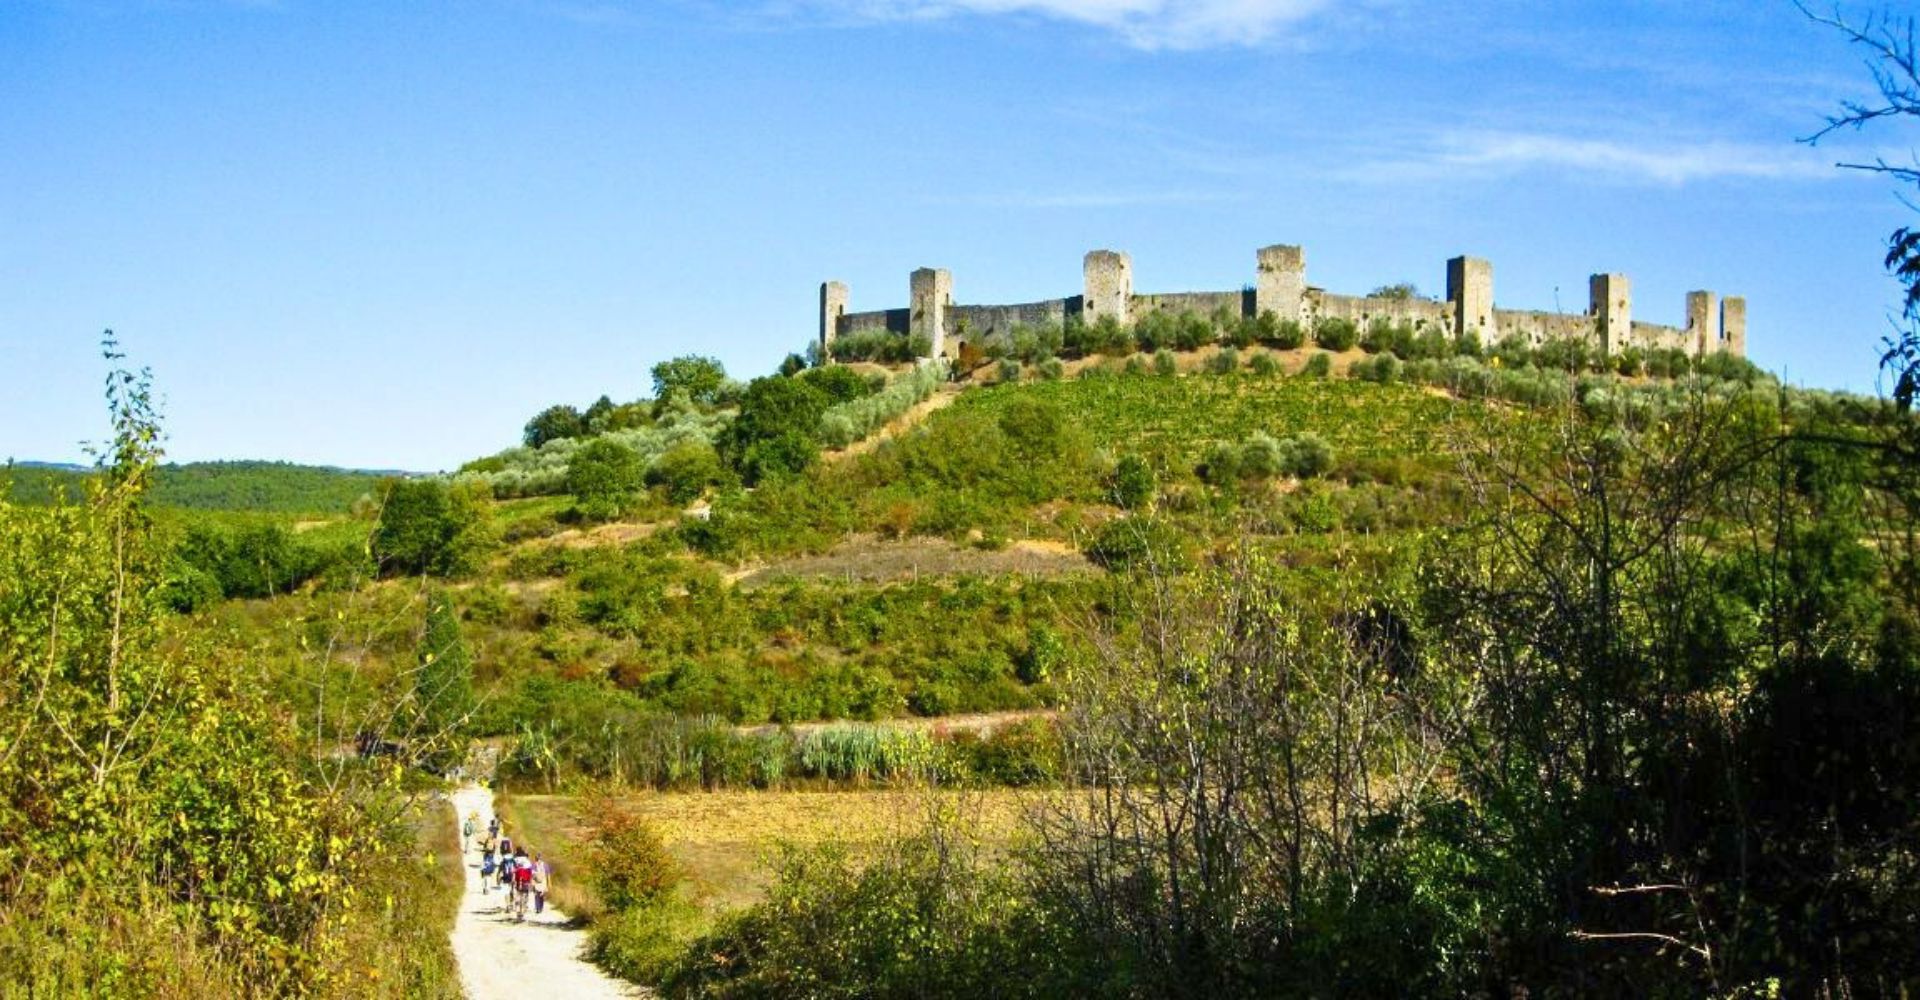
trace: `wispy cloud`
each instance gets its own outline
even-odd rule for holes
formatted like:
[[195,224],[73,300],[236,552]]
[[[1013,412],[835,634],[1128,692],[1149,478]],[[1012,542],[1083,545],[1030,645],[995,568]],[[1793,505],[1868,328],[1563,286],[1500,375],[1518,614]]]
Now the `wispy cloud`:
[[1333,6],[1333,0],[778,0],[765,8],[772,15],[825,17],[845,24],[946,19],[965,16],[1028,16],[1090,25],[1112,32],[1128,44],[1144,50],[1186,50],[1225,46],[1251,46],[1270,41],[1304,20]]
[[1436,135],[1426,150],[1404,158],[1375,164],[1374,173],[1390,177],[1464,175],[1493,176],[1531,172],[1590,175],[1605,179],[1676,186],[1695,182],[1732,179],[1801,180],[1837,177],[1830,155],[1788,143],[1756,144],[1718,140],[1688,141],[1593,138],[1547,133],[1498,131],[1461,131]]

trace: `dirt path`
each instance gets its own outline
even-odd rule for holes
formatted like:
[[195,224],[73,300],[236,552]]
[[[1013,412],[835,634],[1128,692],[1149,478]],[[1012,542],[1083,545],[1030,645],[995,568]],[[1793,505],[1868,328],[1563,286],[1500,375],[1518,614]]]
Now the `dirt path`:
[[[542,915],[529,914],[524,924],[516,924],[505,914],[505,894],[497,886],[484,893],[478,870],[480,858],[477,848],[464,854],[466,871],[465,888],[451,941],[467,996],[473,1000],[523,1000],[541,997],[596,998],[648,997],[648,992],[611,978],[585,960],[586,933],[566,926],[564,915],[550,907]],[[477,814],[482,828],[492,815],[492,792],[469,784],[452,795],[456,818]]]

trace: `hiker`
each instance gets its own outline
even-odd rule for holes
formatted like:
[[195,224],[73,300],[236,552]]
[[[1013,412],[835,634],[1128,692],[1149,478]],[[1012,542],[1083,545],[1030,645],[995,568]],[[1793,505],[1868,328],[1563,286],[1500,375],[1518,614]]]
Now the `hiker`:
[[511,837],[503,833],[499,839],[497,847],[497,853],[500,859],[500,882],[503,887],[509,886],[511,860],[515,853],[515,846]]
[[470,812],[468,816],[463,822],[461,830],[463,850],[471,847],[477,816],[477,812]]
[[536,853],[533,858],[532,873],[532,887],[534,894],[534,913],[539,914],[544,911],[544,903],[551,886],[552,870],[541,854]]
[[482,891],[484,895],[489,892],[491,879],[495,871],[495,849],[493,840],[490,836],[485,842],[483,846],[482,862],[480,868]]
[[533,867],[524,852],[520,851],[513,856],[513,875],[514,909],[516,920],[524,920],[527,903],[533,890]]
[[492,817],[489,821],[488,831],[491,836],[498,836],[500,828],[499,820],[497,815]]

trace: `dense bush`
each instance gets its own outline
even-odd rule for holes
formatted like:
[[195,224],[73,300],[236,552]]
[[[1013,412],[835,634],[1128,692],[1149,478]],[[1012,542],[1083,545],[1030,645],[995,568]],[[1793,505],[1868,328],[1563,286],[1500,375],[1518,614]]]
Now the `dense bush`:
[[[586,442],[578,437],[551,441],[538,448],[513,448],[478,463],[469,463],[470,474],[488,483],[497,498],[556,495],[565,493],[567,468],[575,451]],[[632,450],[649,467],[668,451],[687,443],[714,444],[731,419],[729,412],[705,410],[678,394],[663,402],[659,417],[648,426],[608,431],[600,436]]]
[[712,406],[719,402],[728,382],[723,365],[717,359],[695,355],[687,355],[656,363],[651,370],[655,398],[662,401],[678,398],[697,405]]
[[529,421],[523,430],[523,443],[530,448],[538,448],[552,441],[578,437],[585,433],[585,421],[580,411],[571,405],[559,404],[543,410]]
[[378,524],[372,536],[371,549],[383,572],[459,576],[475,572],[498,542],[491,518],[490,491],[484,479],[463,476],[450,482],[436,478],[388,481],[383,488]]
[[1110,490],[1114,502],[1123,508],[1138,509],[1151,503],[1156,491],[1156,478],[1152,468],[1145,459],[1136,454],[1129,453],[1120,458],[1110,479]]
[[575,498],[575,511],[589,521],[610,521],[632,504],[644,487],[646,470],[638,454],[615,441],[605,438],[595,438],[571,455],[567,473],[568,490]]
[[661,490],[669,502],[682,505],[697,499],[710,487],[724,481],[726,471],[716,451],[708,443],[688,441],[665,452],[646,470],[644,480],[647,486]]
[[1314,323],[1314,338],[1317,345],[1327,351],[1342,352],[1354,347],[1358,338],[1358,333],[1352,321],[1341,318],[1322,318]]
[[1307,360],[1301,372],[1303,376],[1313,378],[1327,378],[1331,373],[1331,356],[1323,352],[1315,352]]
[[843,334],[835,337],[830,348],[831,360],[840,362],[863,361],[892,364],[908,364],[931,355],[931,342],[924,336],[910,336],[886,330],[869,330]]

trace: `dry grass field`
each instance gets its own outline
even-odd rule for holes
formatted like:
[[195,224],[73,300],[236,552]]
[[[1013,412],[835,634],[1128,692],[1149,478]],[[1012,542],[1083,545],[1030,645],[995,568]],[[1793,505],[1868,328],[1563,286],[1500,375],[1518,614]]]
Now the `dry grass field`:
[[[686,869],[692,896],[710,912],[749,905],[762,897],[770,875],[769,856],[782,843],[801,845],[838,840],[856,849],[915,832],[939,809],[962,816],[967,829],[989,839],[1011,839],[1024,809],[1037,793],[999,789],[979,792],[871,791],[738,791],[675,793],[632,793],[621,800],[652,822],[670,851]],[[587,914],[599,909],[580,877],[585,841],[591,823],[586,800],[575,796],[514,794],[497,799],[502,819],[517,837],[555,862],[558,881],[554,903],[572,913]]]

